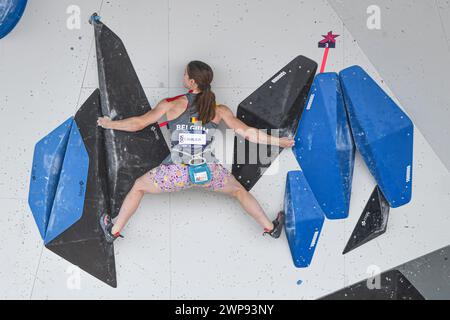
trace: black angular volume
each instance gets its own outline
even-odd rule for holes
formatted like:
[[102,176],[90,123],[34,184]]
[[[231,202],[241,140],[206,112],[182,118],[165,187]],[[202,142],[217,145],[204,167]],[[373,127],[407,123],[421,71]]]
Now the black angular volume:
[[390,210],[390,206],[378,186],[377,186],[373,192],[349,240],[343,253],[346,254],[351,251],[382,235],[386,232]]
[[[150,105],[123,43],[119,37],[99,20],[98,16],[93,15],[91,22],[94,26],[96,42],[96,46],[102,113],[114,120],[118,120],[141,115],[151,110]],[[158,124],[153,124],[138,132],[126,132],[114,130],[105,130],[106,157],[108,170],[108,186],[110,198],[109,213],[113,218],[117,216],[125,197],[132,187],[136,179],[152,169],[160,165],[170,152]]]
[[100,101],[100,92],[97,88],[82,106],[75,116],[75,123],[78,127],[89,156],[89,166],[85,200],[82,218],[47,245],[48,249],[102,281],[113,287],[117,287],[114,249],[113,245],[106,242],[99,224],[99,216],[108,208],[107,172],[104,143],[103,129],[97,126],[97,118],[101,116]]
[[386,272],[379,276],[379,279],[373,278],[363,281],[334,293],[323,298],[320,300],[426,300],[423,296],[399,270],[392,270]]
[[[238,108],[237,117],[252,128],[267,130],[270,135],[273,129],[280,130],[280,136],[289,136],[294,137],[317,69],[317,63],[303,56],[298,56],[242,102]],[[234,164],[232,170],[233,175],[247,190],[251,190],[257,182],[283,149],[278,147],[272,148],[261,145],[256,145],[247,141],[240,136],[236,136],[234,148]],[[260,148],[266,148],[267,152]]]

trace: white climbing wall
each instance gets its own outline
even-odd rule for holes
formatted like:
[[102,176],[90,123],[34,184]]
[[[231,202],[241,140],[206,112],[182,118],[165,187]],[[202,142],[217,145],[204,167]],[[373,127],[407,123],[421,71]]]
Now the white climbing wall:
[[[98,85],[92,26],[87,23],[90,14],[97,10],[105,23],[122,38],[152,105],[164,98],[183,93],[182,78],[185,65],[191,60],[202,60],[211,65],[216,73],[213,87],[219,102],[236,110],[238,104],[282,67],[300,53],[321,63],[323,50],[316,47],[321,35],[331,30],[339,34],[337,48],[330,51],[327,71],[337,71],[358,63],[388,90],[375,69],[325,0],[278,0],[275,6],[272,1],[166,0],[94,0],[30,0],[23,19],[15,30],[0,42],[0,162],[2,166],[0,173],[0,232],[2,236],[0,243],[0,298],[41,299],[105,299],[122,298],[151,299],[315,299],[367,278],[368,267],[376,265],[382,272],[449,244],[450,174],[416,128],[413,202],[404,208],[392,209],[387,234],[343,257],[342,252],[375,185],[359,155],[356,160],[350,218],[343,221],[326,221],[313,263],[309,269],[296,269],[293,265],[285,235],[278,241],[261,237],[262,229],[244,213],[236,201],[221,195],[192,190],[178,194],[146,196],[136,215],[124,232],[125,238],[115,244],[118,282],[118,289],[113,289],[82,271],[77,282],[77,271],[67,262],[44,248],[27,203],[30,172],[34,143],[73,114]],[[252,191],[272,218],[282,208],[287,171],[300,169],[289,149],[280,156],[278,169],[263,177]],[[76,4],[81,10],[81,29],[67,29],[67,8]]]

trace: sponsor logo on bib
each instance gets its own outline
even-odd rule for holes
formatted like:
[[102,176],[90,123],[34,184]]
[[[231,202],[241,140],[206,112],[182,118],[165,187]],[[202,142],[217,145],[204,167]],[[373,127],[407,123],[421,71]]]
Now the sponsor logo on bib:
[[206,134],[200,134],[184,133],[180,133],[179,136],[179,143],[182,145],[206,145],[207,143]]

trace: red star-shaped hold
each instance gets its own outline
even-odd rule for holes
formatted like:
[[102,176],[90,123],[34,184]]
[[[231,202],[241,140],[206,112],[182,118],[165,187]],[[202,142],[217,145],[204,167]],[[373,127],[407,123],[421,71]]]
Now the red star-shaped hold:
[[[319,42],[319,47],[327,47],[334,48],[336,43],[336,41],[335,39],[341,35],[336,35],[331,32],[333,31],[329,31],[327,35],[321,35],[325,38],[323,40]],[[328,43],[328,47],[327,45]]]

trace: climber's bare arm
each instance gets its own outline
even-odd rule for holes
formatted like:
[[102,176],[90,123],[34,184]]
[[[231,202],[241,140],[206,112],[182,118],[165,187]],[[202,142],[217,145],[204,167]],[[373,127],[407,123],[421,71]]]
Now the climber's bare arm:
[[170,103],[164,99],[157,104],[153,109],[144,114],[140,116],[119,120],[112,120],[108,117],[104,117],[98,118],[97,123],[100,126],[106,129],[110,129],[129,132],[136,132],[142,130],[148,126],[157,122],[164,116],[169,109]]
[[288,148],[294,146],[294,139],[285,137],[280,138],[271,136],[260,130],[249,126],[236,117],[235,117],[233,113],[227,106],[223,105],[219,105],[217,110],[221,118],[229,128],[234,130],[237,134],[243,137],[247,140],[254,143],[270,145],[275,145],[280,146],[284,148]]

